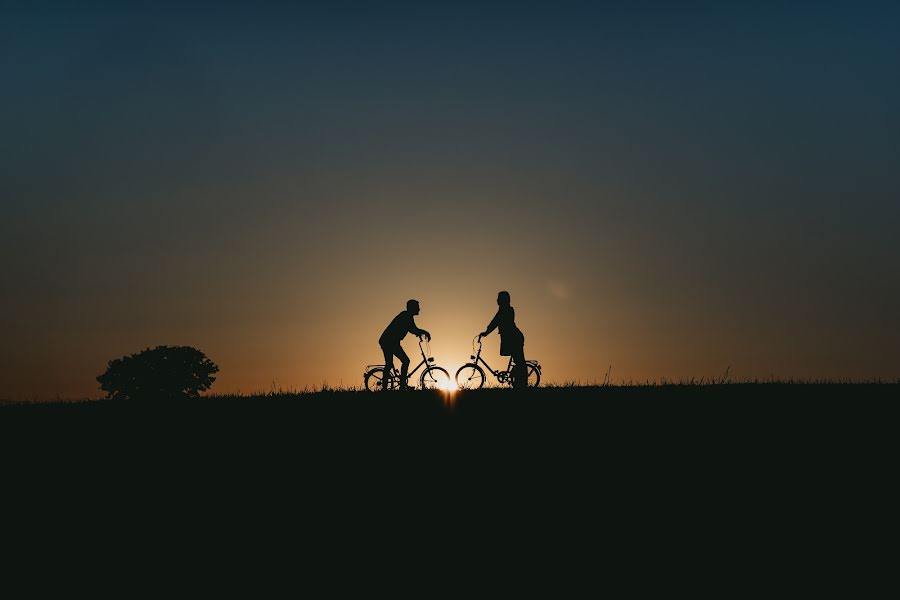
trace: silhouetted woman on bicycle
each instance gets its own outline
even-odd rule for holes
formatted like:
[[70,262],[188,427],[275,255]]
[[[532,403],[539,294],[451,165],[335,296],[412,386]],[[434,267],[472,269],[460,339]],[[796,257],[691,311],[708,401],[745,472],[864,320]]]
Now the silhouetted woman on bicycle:
[[478,337],[484,337],[490,334],[494,329],[499,328],[501,343],[500,356],[511,356],[514,362],[512,373],[514,387],[520,389],[527,388],[526,362],[524,355],[524,335],[515,324],[515,311],[511,304],[510,294],[505,291],[500,291],[497,298],[498,310],[495,316],[486,329]]

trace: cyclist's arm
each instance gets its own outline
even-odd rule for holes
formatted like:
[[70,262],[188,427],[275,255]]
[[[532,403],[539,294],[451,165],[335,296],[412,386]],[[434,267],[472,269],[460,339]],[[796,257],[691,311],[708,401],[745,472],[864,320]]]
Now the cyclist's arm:
[[495,329],[498,327],[500,316],[500,310],[498,312],[481,335],[483,337],[489,335]]
[[414,320],[410,318],[410,324],[408,332],[419,337],[423,336],[427,336],[430,340],[431,336],[429,332],[423,329],[418,328],[415,324]]

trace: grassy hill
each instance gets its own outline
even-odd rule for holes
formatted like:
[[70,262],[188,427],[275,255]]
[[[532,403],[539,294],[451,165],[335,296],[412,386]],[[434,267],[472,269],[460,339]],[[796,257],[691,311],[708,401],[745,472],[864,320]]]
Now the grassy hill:
[[75,431],[100,433],[125,432],[132,436],[164,435],[229,444],[289,444],[300,440],[386,438],[444,435],[449,441],[458,434],[476,435],[486,441],[506,440],[533,445],[549,438],[562,443],[642,444],[651,449],[698,443],[759,447],[775,443],[833,441],[891,425],[900,383],[768,383],[689,384],[547,387],[526,390],[490,389],[450,393],[423,391],[377,393],[349,390],[325,390],[295,393],[274,393],[252,396],[223,395],[176,403],[137,404],[108,401],[17,403],[0,406],[0,419],[7,423],[39,425],[38,432],[60,427],[63,438]]
[[148,405],[107,402],[20,404],[0,408],[0,428],[9,493],[50,514],[71,514],[59,507],[81,506],[82,514],[97,510],[131,523],[135,505],[154,527],[177,522],[185,531],[204,521],[208,529],[231,535],[235,525],[302,544],[314,529],[343,553],[364,530],[379,529],[373,540],[392,540],[399,525],[438,545],[451,538],[492,556],[495,541],[535,550],[535,534],[559,540],[541,549],[554,555],[564,548],[587,560],[582,548],[604,546],[623,556],[639,556],[656,548],[670,560],[692,557],[690,548],[705,547],[704,571],[710,564],[755,564],[759,557],[795,565],[797,556],[835,547],[858,548],[870,543],[859,535],[880,532],[882,516],[893,510],[898,384],[749,383],[713,385],[644,385],[468,391],[455,394],[416,392],[379,394],[330,390],[308,393],[210,397],[195,402]]

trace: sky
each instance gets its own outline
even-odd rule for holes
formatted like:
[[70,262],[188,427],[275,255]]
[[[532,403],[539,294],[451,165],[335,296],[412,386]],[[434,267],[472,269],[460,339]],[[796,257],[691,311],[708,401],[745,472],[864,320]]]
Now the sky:
[[[547,382],[635,381],[720,376],[729,368],[733,378],[900,378],[900,4],[887,2],[672,3],[668,2],[374,3],[96,3],[11,2],[0,12],[0,398],[98,397],[97,379],[109,360],[161,344],[201,348],[221,369],[213,393],[362,385],[364,366],[382,361],[377,337],[410,297],[422,302],[417,324],[431,332],[436,362],[453,371],[468,359],[473,340],[495,313],[497,291],[509,290],[529,357],[540,361]],[[485,341],[485,356],[494,368],[504,366],[496,333]],[[418,350],[411,335],[404,345],[414,358]]]

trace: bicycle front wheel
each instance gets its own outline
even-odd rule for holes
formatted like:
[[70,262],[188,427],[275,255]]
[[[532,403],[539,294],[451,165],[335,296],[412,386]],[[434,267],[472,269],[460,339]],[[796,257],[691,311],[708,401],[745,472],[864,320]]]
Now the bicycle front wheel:
[[443,368],[436,366],[430,366],[425,370],[420,379],[420,384],[423,389],[430,389],[449,390],[451,380],[448,372]]
[[479,389],[484,386],[485,378],[485,374],[481,367],[476,364],[469,363],[461,367],[456,373],[456,381],[458,389]]

